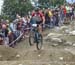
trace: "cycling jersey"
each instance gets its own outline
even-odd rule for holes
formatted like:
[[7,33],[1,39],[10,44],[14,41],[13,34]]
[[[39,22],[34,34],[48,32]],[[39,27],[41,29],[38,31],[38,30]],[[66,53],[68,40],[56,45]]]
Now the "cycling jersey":
[[[33,12],[32,17],[34,21],[34,23],[39,24],[41,24],[43,20],[43,15],[44,17],[43,13],[41,13],[37,12],[39,13],[34,13]],[[36,20],[36,18],[37,18],[37,19]]]

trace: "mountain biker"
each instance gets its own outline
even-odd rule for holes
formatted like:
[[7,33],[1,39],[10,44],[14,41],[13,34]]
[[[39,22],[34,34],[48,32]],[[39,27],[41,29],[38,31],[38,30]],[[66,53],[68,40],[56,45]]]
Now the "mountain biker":
[[32,13],[32,17],[34,21],[35,22],[32,24],[37,24],[38,25],[38,29],[41,34],[42,34],[42,25],[40,25],[45,23],[45,19],[44,15],[40,9],[38,7],[35,11],[35,12]]

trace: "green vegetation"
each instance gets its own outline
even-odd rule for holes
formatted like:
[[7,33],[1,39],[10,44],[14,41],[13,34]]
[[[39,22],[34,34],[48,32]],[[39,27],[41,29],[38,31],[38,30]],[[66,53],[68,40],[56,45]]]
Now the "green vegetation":
[[[4,2],[2,12],[2,16],[6,18],[12,18],[15,17],[16,14],[20,14],[22,16],[26,14],[27,12],[28,14],[28,11],[32,10],[33,7],[32,6],[29,0],[4,0]],[[8,17],[6,17],[6,16],[7,16]]]
[[64,4],[65,0],[39,0],[39,3],[43,5],[47,4],[45,5],[47,6],[54,6]]
[[[34,10],[33,9],[33,8],[31,4],[30,0],[4,0],[4,2],[1,16],[3,16],[1,17],[5,19],[9,18],[10,20],[10,18],[14,19],[16,14],[20,14],[22,16],[28,13],[28,11]],[[39,0],[39,4],[41,4],[43,9],[43,7],[49,7],[58,5],[63,4],[64,4],[64,1],[66,0]]]

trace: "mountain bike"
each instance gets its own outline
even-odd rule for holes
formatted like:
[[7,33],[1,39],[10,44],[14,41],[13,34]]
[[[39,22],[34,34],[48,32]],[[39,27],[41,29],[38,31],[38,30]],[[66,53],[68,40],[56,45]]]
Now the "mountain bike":
[[34,43],[36,43],[36,47],[38,51],[39,50],[42,48],[43,42],[43,37],[39,31],[38,28],[37,24],[33,24],[30,31],[29,38],[29,43],[31,47]]

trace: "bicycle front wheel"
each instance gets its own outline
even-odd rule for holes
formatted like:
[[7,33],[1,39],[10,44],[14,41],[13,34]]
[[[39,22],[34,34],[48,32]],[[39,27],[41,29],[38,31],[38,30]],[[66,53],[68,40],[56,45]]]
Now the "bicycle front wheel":
[[34,32],[31,31],[29,35],[29,44],[31,47],[34,43]]
[[36,47],[38,51],[39,50],[42,48],[43,42],[43,38],[41,34],[39,33],[40,34],[37,33],[36,43]]

